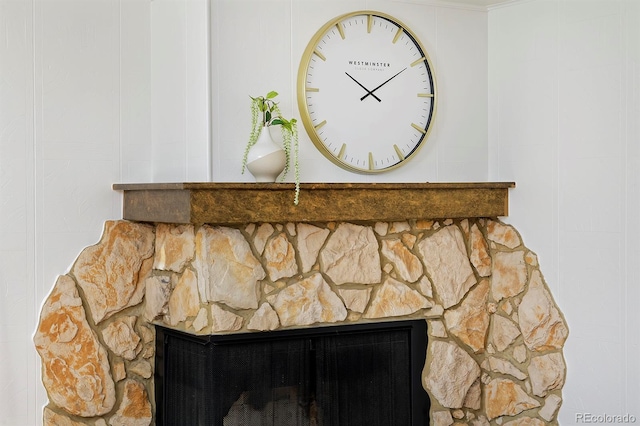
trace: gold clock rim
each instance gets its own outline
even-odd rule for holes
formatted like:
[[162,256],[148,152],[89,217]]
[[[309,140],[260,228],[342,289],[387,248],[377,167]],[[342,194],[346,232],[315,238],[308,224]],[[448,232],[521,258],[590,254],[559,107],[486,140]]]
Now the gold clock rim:
[[[435,70],[428,53],[417,36],[403,22],[388,14],[372,10],[360,10],[340,15],[331,19],[318,29],[308,43],[301,58],[297,76],[297,101],[301,120],[306,131],[315,147],[328,159],[337,166],[349,171],[362,174],[379,174],[396,169],[413,159],[426,143],[433,128],[437,111],[438,97]],[[404,32],[408,33],[421,50],[430,69],[433,88],[433,107],[430,121],[424,136],[418,146],[410,155],[391,166],[383,169],[364,169],[355,167],[341,160],[331,153],[322,142],[313,125],[306,101],[306,76],[314,50],[320,40],[329,29],[342,21],[357,15],[373,15],[389,20],[402,28]]]

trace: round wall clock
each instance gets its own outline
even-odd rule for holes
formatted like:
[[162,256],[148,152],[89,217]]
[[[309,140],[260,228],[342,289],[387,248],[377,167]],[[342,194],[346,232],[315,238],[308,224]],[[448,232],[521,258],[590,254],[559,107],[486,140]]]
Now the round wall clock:
[[298,104],[302,122],[314,145],[330,160],[344,169],[360,173],[377,173],[394,169],[413,157],[426,140],[431,130],[436,109],[436,83],[429,57],[416,36],[404,25],[394,18],[383,13],[371,11],[358,11],[336,17],[320,28],[310,41],[302,57],[298,73],[297,88]]

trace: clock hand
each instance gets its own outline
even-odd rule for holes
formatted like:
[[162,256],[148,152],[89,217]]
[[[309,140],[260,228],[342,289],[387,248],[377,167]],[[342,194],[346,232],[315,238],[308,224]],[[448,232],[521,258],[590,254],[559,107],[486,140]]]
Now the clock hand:
[[366,97],[370,95],[375,97],[376,96],[372,93],[374,92],[383,86],[391,80],[407,69],[406,66],[405,68],[397,73],[381,84],[372,90],[370,91],[367,90],[368,93],[365,95],[360,99],[361,101],[365,99]]
[[367,96],[370,95],[374,97],[379,102],[381,102],[381,100],[364,86],[353,77],[346,72],[344,73],[355,82],[367,92]]

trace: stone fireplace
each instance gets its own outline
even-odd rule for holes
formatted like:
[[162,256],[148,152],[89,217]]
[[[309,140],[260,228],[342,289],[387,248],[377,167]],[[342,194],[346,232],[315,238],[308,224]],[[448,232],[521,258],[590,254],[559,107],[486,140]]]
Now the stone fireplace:
[[526,247],[516,229],[497,219],[508,214],[508,191],[513,183],[441,184],[302,184],[299,206],[294,206],[291,184],[203,184],[114,185],[124,193],[124,219],[106,222],[100,242],[83,250],[68,273],[59,277],[43,306],[34,341],[42,360],[42,376],[50,401],[44,412],[45,425],[149,425],[155,422],[154,370],[155,324],[197,335],[243,333],[420,318],[428,323],[429,341],[421,380],[431,399],[430,425],[533,425],[556,424],[566,370],[562,350],[569,330],[546,285],[535,254]]

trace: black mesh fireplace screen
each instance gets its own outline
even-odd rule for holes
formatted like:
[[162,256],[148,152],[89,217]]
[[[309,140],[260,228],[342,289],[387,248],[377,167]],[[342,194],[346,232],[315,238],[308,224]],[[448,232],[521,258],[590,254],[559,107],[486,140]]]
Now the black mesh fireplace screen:
[[381,426],[428,425],[429,399],[421,384],[421,373],[425,360],[427,341],[426,322],[422,320],[312,328],[262,333],[208,336],[195,336],[156,326],[156,424],[163,426],[205,425],[210,426],[331,426]]

